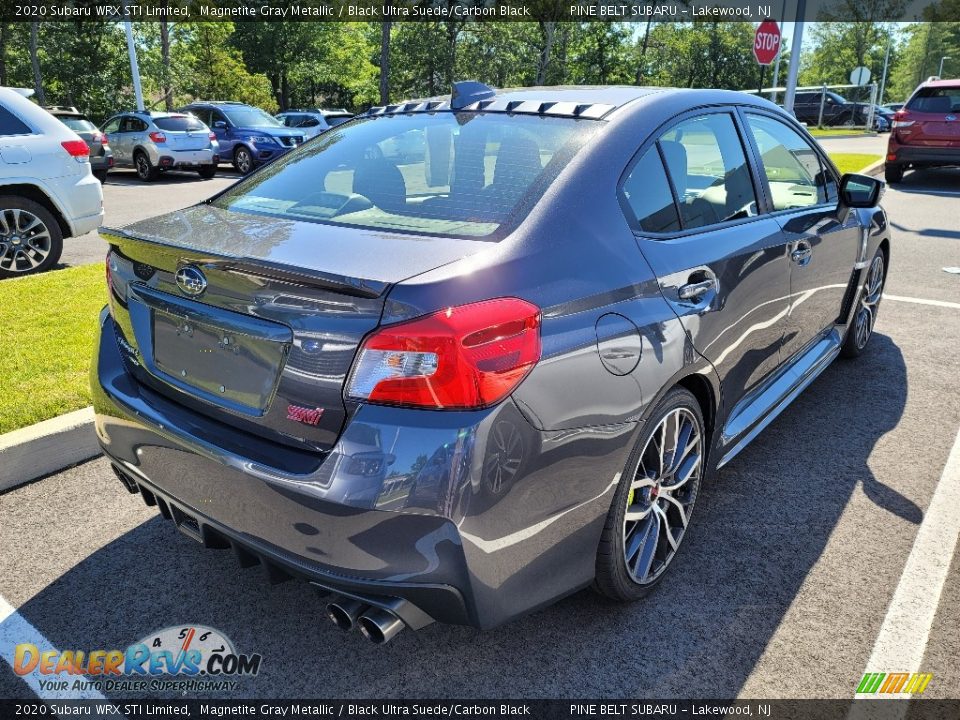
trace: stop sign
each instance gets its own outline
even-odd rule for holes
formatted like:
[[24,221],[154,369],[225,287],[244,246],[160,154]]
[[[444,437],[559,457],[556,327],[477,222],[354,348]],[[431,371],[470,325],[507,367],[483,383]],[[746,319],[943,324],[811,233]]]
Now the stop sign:
[[780,48],[781,38],[780,28],[775,21],[767,19],[763,21],[756,29],[753,51],[759,65],[768,65],[772,63],[776,57]]

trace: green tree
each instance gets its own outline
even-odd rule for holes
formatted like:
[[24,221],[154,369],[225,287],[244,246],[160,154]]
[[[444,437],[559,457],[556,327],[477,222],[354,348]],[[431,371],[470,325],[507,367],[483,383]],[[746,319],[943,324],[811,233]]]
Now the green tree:
[[174,82],[180,94],[195,99],[239,100],[262,108],[270,112],[275,112],[277,108],[270,83],[264,75],[249,72],[243,61],[240,51],[230,45],[229,40],[234,30],[233,22],[196,22],[192,23],[178,23],[172,30],[176,40],[171,47],[172,67],[174,74]]

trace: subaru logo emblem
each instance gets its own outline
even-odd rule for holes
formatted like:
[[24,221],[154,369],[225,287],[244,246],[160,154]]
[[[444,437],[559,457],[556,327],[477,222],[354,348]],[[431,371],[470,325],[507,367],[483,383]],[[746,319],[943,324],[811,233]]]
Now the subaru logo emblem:
[[198,296],[204,292],[207,286],[207,281],[204,275],[197,267],[187,265],[180,268],[176,274],[176,281],[178,286],[185,294],[193,296]]

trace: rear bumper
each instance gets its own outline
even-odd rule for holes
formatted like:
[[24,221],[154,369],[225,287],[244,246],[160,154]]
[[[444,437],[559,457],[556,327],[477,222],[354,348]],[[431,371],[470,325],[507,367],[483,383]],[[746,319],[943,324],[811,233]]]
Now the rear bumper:
[[[909,164],[916,166],[928,167],[949,166],[960,165],[960,143],[954,147],[939,147],[904,145],[892,141],[888,148],[888,163]],[[891,160],[889,155],[895,155],[895,159]]]
[[157,163],[162,168],[196,168],[208,165],[213,165],[219,163],[219,158],[216,152],[210,148],[203,150],[179,151],[166,151],[161,154]]
[[[142,386],[127,372],[119,353],[112,319],[103,314],[91,378],[98,437],[106,456],[189,535],[211,547],[233,547],[239,558],[256,558],[272,575],[293,575],[345,594],[402,598],[438,622],[492,627],[583,587],[592,580],[597,543],[613,490],[610,480],[623,466],[629,434],[594,436],[565,433],[555,446],[523,418],[512,401],[484,411],[439,413],[363,406],[352,416],[331,452],[312,454],[314,467],[304,473],[304,452],[226,428]],[[493,493],[482,473],[494,442],[493,428],[520,433],[526,454],[513,481]],[[369,461],[372,435],[380,436],[385,451],[383,471],[363,472],[352,462],[358,454]],[[570,453],[589,457],[590,477],[584,477],[584,465],[570,462]]]
[[92,170],[75,177],[62,178],[51,188],[54,201],[59,207],[70,228],[70,236],[74,237],[82,235],[97,229],[101,225],[104,214],[102,200],[103,196],[101,182],[92,174]]

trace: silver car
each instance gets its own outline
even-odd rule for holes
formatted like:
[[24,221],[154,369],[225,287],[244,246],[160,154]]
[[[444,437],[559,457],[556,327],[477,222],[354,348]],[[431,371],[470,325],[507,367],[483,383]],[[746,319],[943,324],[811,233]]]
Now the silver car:
[[353,118],[353,114],[343,109],[323,109],[313,108],[311,109],[293,109],[279,113],[275,117],[287,127],[300,129],[304,130],[307,139],[314,137]]
[[196,170],[205,180],[214,177],[219,161],[219,146],[214,133],[198,119],[191,114],[147,111],[139,111],[118,114],[109,119],[103,126],[103,132],[107,135],[114,154],[116,168],[134,168],[142,181],[153,181],[162,172],[169,170]]

